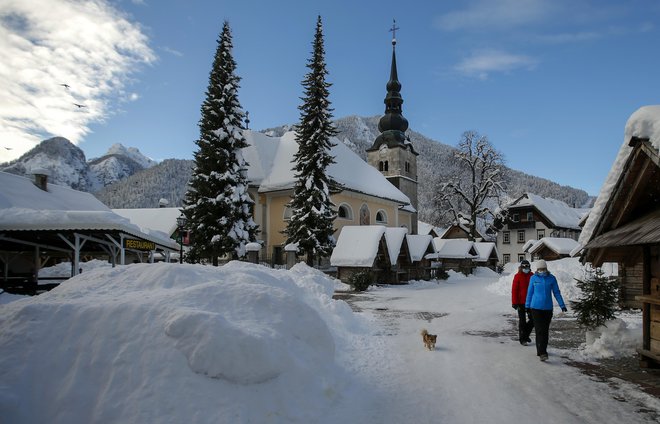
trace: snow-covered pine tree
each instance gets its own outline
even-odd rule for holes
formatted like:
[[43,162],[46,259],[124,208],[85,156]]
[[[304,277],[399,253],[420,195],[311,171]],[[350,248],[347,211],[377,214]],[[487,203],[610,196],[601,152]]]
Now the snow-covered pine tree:
[[332,85],[325,80],[327,75],[321,17],[318,16],[313,46],[312,56],[307,65],[310,71],[303,80],[304,94],[299,123],[296,127],[296,140],[299,146],[298,152],[294,156],[294,168],[296,182],[291,204],[292,214],[285,231],[287,235],[287,243],[297,243],[299,251],[306,253],[307,264],[313,265],[315,257],[326,257],[330,255],[334,244],[332,236],[334,231],[333,224],[337,214],[329,195],[339,190],[339,184],[327,174],[327,167],[335,161],[330,152],[333,145],[330,138],[337,133],[331,121],[332,116],[330,106],[328,88]]
[[571,304],[576,316],[579,325],[589,330],[593,330],[600,326],[605,325],[606,321],[613,319],[617,308],[619,284],[616,277],[606,277],[603,271],[598,267],[593,273],[583,280],[576,279],[578,288],[582,291],[582,295],[578,301],[572,301]]
[[199,149],[194,155],[195,165],[186,196],[183,212],[188,220],[187,226],[191,233],[191,246],[186,258],[187,262],[197,262],[206,259],[217,265],[219,256],[230,254],[234,257],[245,256],[245,244],[254,241],[257,227],[252,218],[250,209],[252,202],[248,194],[248,185],[246,174],[247,165],[240,150],[247,146],[242,130],[243,113],[237,95],[240,78],[235,74],[236,64],[232,55],[232,38],[229,24],[225,21],[223,26],[211,71],[205,100],[201,106],[200,137],[196,142]]

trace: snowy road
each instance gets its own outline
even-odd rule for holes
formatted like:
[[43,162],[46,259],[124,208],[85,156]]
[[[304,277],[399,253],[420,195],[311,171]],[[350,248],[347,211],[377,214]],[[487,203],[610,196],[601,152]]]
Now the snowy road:
[[[509,320],[514,314],[507,299],[484,289],[494,278],[471,278],[459,281],[375,288],[353,300],[353,304],[377,327],[378,343],[353,341],[343,353],[361,386],[354,387],[350,402],[358,403],[340,408],[330,420],[336,422],[423,423],[528,423],[623,423],[657,422],[660,412],[660,400],[642,392],[633,385],[620,381],[615,384],[596,382],[567,364],[560,350],[553,348],[551,339],[549,348],[550,360],[545,363],[539,362],[533,345],[523,347],[506,335],[496,336],[510,329]],[[423,348],[419,332],[423,327],[438,335],[437,349],[431,352]]]

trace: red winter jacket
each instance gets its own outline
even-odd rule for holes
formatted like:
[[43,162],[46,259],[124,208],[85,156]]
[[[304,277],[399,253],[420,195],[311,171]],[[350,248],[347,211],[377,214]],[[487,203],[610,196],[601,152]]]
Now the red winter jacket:
[[526,273],[519,271],[514,275],[512,289],[512,305],[524,305],[526,301],[527,293],[529,282],[533,274],[532,272]]

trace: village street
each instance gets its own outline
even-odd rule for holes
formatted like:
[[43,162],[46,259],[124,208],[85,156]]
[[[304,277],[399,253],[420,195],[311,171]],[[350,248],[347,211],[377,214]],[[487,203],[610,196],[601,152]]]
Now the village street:
[[[355,372],[363,378],[366,386],[378,388],[372,397],[362,392],[363,416],[352,422],[417,423],[505,423],[526,422],[549,423],[613,423],[656,422],[660,416],[660,399],[649,395],[630,383],[615,379],[603,382],[584,374],[576,367],[567,365],[569,351],[556,347],[577,344],[564,338],[584,337],[567,330],[575,327],[573,319],[556,311],[552,327],[568,329],[552,332],[549,349],[550,359],[546,364],[538,361],[533,344],[523,347],[515,339],[516,329],[512,326],[515,315],[508,298],[484,289],[500,276],[462,278],[455,276],[447,282],[417,283],[411,286],[394,286],[372,287],[368,292],[349,297],[348,301],[359,313],[369,317],[380,330],[380,349],[368,352],[354,352]],[[424,349],[419,332],[423,328],[439,336],[435,352]]]

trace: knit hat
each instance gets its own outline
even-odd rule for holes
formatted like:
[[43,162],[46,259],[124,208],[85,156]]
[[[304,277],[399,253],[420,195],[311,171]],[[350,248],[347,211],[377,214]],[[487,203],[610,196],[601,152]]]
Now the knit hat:
[[547,265],[545,261],[546,260],[540,259],[542,260],[537,261],[536,266],[537,269],[542,268],[547,270]]
[[523,259],[520,264],[521,267],[528,267],[530,266],[530,262],[528,260],[524,259]]

